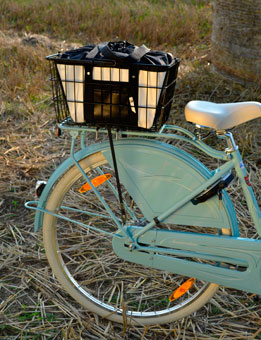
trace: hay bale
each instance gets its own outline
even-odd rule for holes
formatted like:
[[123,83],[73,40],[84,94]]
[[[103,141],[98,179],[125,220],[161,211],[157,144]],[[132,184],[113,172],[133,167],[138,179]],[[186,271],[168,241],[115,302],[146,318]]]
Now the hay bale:
[[261,0],[215,0],[214,3],[213,29],[212,34],[212,62],[216,70],[229,77],[243,81],[260,81],[261,69]]

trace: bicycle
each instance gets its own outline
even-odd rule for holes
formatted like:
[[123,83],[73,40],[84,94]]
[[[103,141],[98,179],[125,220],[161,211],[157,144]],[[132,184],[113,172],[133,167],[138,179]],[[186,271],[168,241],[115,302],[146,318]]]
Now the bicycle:
[[[257,234],[261,237],[261,213],[240,154],[230,129],[240,124],[261,117],[261,103],[253,102],[218,104],[201,101],[190,101],[185,108],[185,118],[200,130],[195,134],[183,128],[165,124],[157,131],[96,128],[83,124],[73,124],[67,118],[58,125],[60,130],[69,132],[72,139],[70,157],[57,168],[46,184],[39,200],[25,203],[28,208],[36,210],[35,221],[35,232],[43,227],[44,246],[48,260],[56,277],[66,291],[85,308],[109,320],[121,323],[150,324],[167,323],[184,317],[196,311],[208,302],[221,285],[261,295],[261,239],[240,238],[237,219],[233,205],[225,189],[233,179],[233,170],[239,179]],[[186,142],[210,156],[223,162],[212,172],[196,158],[183,150],[162,140]],[[204,134],[210,131],[228,144],[224,152],[217,150],[204,143]],[[108,134],[110,139],[86,147],[86,134]],[[80,150],[76,152],[78,139],[80,143]]]

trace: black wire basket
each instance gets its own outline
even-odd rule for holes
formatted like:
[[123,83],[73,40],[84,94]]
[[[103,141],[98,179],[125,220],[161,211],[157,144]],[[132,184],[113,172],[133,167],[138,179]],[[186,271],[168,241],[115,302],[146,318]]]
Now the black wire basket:
[[64,59],[60,53],[46,57],[50,64],[53,98],[56,114],[56,118],[59,123],[65,121],[69,124],[87,125],[97,127],[111,127],[136,130],[143,129],[158,130],[168,119],[173,99],[179,63],[179,59],[175,58],[169,65],[156,65],[137,63],[124,64],[111,60],[76,60]]

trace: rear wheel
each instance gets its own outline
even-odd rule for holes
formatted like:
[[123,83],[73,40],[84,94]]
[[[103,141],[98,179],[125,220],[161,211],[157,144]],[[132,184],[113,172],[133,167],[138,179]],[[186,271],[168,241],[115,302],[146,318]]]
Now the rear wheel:
[[[170,322],[186,316],[203,306],[214,295],[218,288],[218,284],[210,283],[210,284],[197,280],[189,290],[178,299],[170,302],[168,297],[189,278],[124,261],[113,252],[112,245],[112,236],[91,229],[85,226],[60,219],[48,214],[44,214],[43,225],[44,244],[47,257],[55,275],[65,290],[77,301],[87,309],[104,317],[120,323],[129,322],[141,324],[157,324]],[[116,232],[117,228],[105,209],[92,190],[84,192],[78,192],[86,181],[77,167],[73,166],[66,172],[54,186],[48,199],[46,208],[62,215],[110,233]],[[97,152],[81,160],[80,164],[91,180],[103,174],[111,174],[110,178],[97,187],[107,203],[120,219],[115,176],[113,171],[101,152]],[[122,186],[123,197],[127,208],[128,224],[140,225],[144,222],[143,215]],[[88,214],[76,210],[88,211]],[[206,228],[200,228],[206,233]]]

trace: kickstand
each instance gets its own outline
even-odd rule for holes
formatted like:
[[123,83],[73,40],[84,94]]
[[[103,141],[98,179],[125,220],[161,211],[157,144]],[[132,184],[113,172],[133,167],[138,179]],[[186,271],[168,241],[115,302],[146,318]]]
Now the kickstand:
[[108,130],[108,134],[111,152],[113,163],[116,179],[117,188],[119,197],[121,214],[122,216],[122,223],[125,224],[126,222],[126,214],[122,197],[121,187],[120,184],[118,171],[116,158],[115,153],[112,136],[111,129],[109,126],[107,129]]

